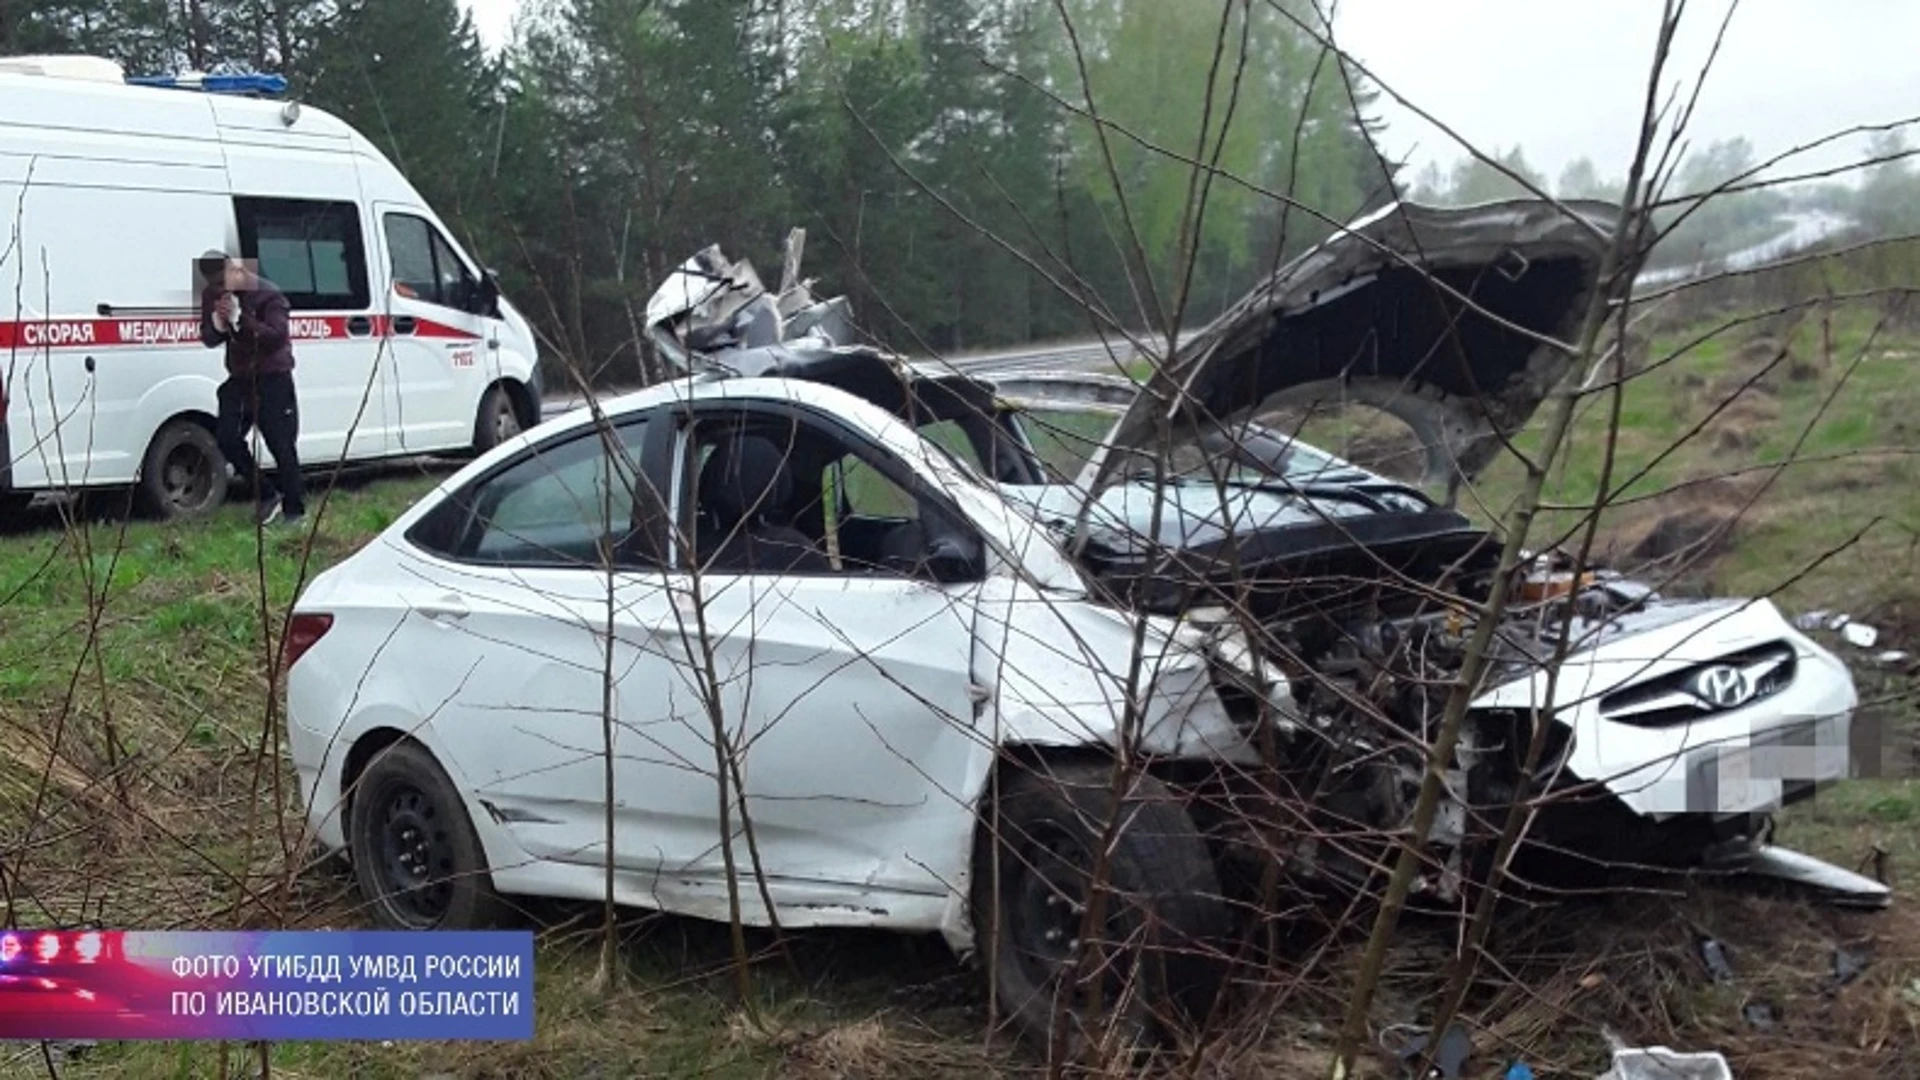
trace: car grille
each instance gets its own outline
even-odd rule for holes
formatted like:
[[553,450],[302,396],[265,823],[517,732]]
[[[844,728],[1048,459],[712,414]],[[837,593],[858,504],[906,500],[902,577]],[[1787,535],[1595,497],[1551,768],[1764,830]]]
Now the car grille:
[[1599,701],[1602,714],[1609,720],[1641,727],[1656,728],[1675,726],[1747,707],[1778,694],[1791,684],[1796,670],[1796,652],[1787,642],[1773,642],[1695,665],[1608,694]]

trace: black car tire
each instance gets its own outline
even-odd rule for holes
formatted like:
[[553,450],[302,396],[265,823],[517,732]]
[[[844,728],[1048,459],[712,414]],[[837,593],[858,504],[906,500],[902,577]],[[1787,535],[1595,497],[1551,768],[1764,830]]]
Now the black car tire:
[[477,413],[474,444],[476,452],[484,453],[524,430],[524,423],[512,394],[505,383],[496,383],[484,393]]
[[211,513],[224,503],[228,492],[228,464],[212,432],[198,422],[182,417],[167,422],[154,436],[143,459],[137,489],[140,506],[162,519],[191,519]]
[[483,929],[499,923],[506,909],[493,888],[484,850],[457,790],[430,753],[416,742],[401,741],[379,750],[359,778],[349,804],[349,842],[357,885],[380,923],[400,930]]
[[[1119,1025],[1122,1045],[1155,1039],[1189,1022],[1205,1020],[1219,997],[1229,966],[1221,949],[1232,924],[1209,851],[1184,807],[1164,785],[1150,777],[1138,776],[1129,794],[1116,800],[1108,765],[1064,765],[1045,773],[1004,768],[997,805],[998,845],[991,808],[982,819],[975,851],[972,911],[981,956],[989,966],[999,1011],[1022,1036],[1038,1046],[1048,1046],[1057,1008],[1052,987],[1074,966],[1066,961],[1079,930],[1101,832],[1118,814],[1121,823],[1107,867],[1107,943],[1126,943],[1123,955],[1105,954],[1110,969],[1139,975],[1124,1011],[1113,1008],[1125,975],[1102,987],[1100,1025]],[[1100,1040],[1076,1001],[1068,1010],[1068,1042],[1075,1046]]]

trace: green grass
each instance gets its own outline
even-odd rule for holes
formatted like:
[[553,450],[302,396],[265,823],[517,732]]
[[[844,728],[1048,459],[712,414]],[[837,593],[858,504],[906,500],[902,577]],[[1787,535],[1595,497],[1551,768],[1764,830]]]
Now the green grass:
[[[203,522],[161,523],[86,511],[67,516],[43,509],[11,521],[0,539],[0,836],[15,838],[28,821],[50,845],[21,857],[11,869],[36,884],[41,912],[19,911],[21,919],[78,918],[69,889],[88,894],[89,917],[146,926],[167,918],[192,918],[191,902],[213,902],[238,887],[226,875],[246,872],[243,823],[251,811],[262,826],[284,818],[291,804],[249,794],[269,700],[267,632],[275,634],[300,578],[305,532],[268,530],[263,551],[245,505],[235,502]],[[340,489],[323,509],[314,498],[311,576],[359,544],[433,482],[417,476]],[[138,855],[137,882],[179,874],[180,890],[171,896],[99,878],[99,859]],[[263,830],[254,837],[256,860],[277,844]],[[261,776],[289,775],[276,755]]]
[[[27,531],[0,541],[0,621],[0,669],[8,672],[0,700],[26,701],[64,688],[81,661],[91,609],[103,612],[98,642],[110,676],[163,679],[185,659],[223,671],[257,662],[262,640],[262,581],[269,609],[282,612],[299,580],[304,533],[268,529],[263,560],[245,507],[234,503],[206,521],[182,523],[82,519],[71,524],[43,511]],[[329,505],[315,542],[309,577],[383,527],[432,482],[416,478],[345,490]]]

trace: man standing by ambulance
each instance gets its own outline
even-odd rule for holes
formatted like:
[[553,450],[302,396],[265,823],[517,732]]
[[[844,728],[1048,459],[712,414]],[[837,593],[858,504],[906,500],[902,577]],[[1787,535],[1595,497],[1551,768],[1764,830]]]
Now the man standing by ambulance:
[[[197,264],[204,287],[200,306],[201,340],[209,348],[225,345],[226,380],[218,388],[217,442],[238,474],[256,482],[256,522],[264,526],[283,516],[290,525],[303,520],[304,492],[297,453],[298,409],[293,377],[294,361],[290,337],[288,300],[277,287],[222,251],[208,251]],[[248,446],[248,431],[257,428],[277,467],[275,482],[266,480]]]

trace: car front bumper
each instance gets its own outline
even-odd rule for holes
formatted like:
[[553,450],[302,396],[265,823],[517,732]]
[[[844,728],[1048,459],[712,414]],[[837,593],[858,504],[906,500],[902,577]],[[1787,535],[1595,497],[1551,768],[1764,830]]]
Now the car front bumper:
[[[1766,601],[1730,601],[1690,605],[1684,617],[1658,622],[1645,632],[1626,631],[1598,648],[1568,658],[1550,696],[1545,672],[1497,689],[1475,705],[1532,711],[1554,702],[1553,714],[1574,736],[1556,787],[1581,782],[1599,785],[1637,814],[1656,821],[1680,815],[1746,816],[1774,809],[1805,796],[1818,785],[1849,777],[1852,716],[1859,699],[1851,677],[1841,660],[1799,633]],[[1739,707],[1716,711],[1704,708],[1684,721],[1653,725],[1622,722],[1603,705],[1616,692],[1720,662],[1725,657],[1762,646],[1786,646],[1795,658],[1790,680],[1774,693]]]

